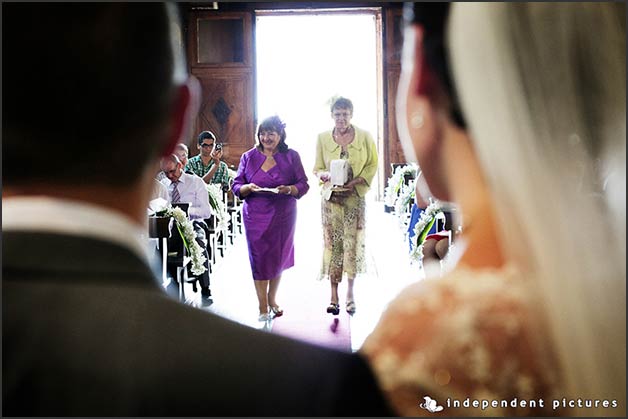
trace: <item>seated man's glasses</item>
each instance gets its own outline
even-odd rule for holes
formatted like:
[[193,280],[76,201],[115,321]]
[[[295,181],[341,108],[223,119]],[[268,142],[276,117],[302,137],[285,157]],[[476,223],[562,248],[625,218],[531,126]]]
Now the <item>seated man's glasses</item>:
[[211,144],[204,143],[200,145],[202,148],[213,147],[214,144],[213,143]]
[[175,168],[171,170],[162,170],[165,175],[172,175],[176,173],[177,169],[178,168]]

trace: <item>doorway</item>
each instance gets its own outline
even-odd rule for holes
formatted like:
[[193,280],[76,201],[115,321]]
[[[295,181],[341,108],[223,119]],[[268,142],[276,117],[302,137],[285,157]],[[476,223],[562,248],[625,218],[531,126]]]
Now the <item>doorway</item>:
[[[383,141],[382,38],[380,8],[356,8],[358,9],[261,11],[256,12],[255,27],[256,83],[256,113],[258,122],[271,115],[279,115],[286,124],[287,144],[300,154],[306,172],[310,178],[314,164],[317,133],[334,128],[329,109],[333,96],[343,96],[352,100],[354,107],[352,123],[370,132],[377,143],[381,171],[384,150]],[[375,180],[370,197],[380,196],[379,183]]]

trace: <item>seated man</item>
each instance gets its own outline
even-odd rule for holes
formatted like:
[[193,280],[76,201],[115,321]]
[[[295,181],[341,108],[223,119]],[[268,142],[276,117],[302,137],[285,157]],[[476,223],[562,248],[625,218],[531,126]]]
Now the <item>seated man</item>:
[[[174,3],[9,3],[2,5],[3,88],[2,131],[3,170],[2,211],[2,416],[173,416],[382,416],[391,414],[362,355],[343,353],[259,331],[175,301],[164,293],[147,254],[147,207],[161,158],[171,154],[197,111],[189,107],[198,90],[188,77],[178,30],[181,26]],[[39,98],[46,98],[46,112],[37,112]],[[67,158],[68,150],[81,152],[81,159]],[[46,67],[31,65],[34,53]]]
[[[188,158],[189,150],[186,144],[182,143],[178,143],[175,147],[174,154],[178,157],[182,164],[184,168],[185,173],[192,174],[196,174],[192,170],[187,167]],[[156,178],[160,183],[167,177],[163,171],[159,171]]]
[[202,131],[198,137],[198,147],[200,154],[189,159],[188,163],[185,167],[200,177],[208,184],[212,183],[216,184],[220,183],[224,188],[228,188],[229,182],[229,176],[228,167],[226,163],[220,160],[223,154],[222,147],[216,140],[215,135],[210,131]]
[[206,227],[203,219],[211,217],[211,208],[208,194],[205,183],[197,176],[188,174],[183,171],[183,166],[178,157],[174,154],[166,157],[161,160],[161,169],[167,177],[161,182],[167,187],[171,203],[189,203],[188,215],[193,224],[196,235],[196,240],[203,250],[206,260],[204,264],[206,271],[198,277],[201,287],[202,303],[209,306],[212,302],[211,297],[209,273],[209,258],[207,247]]
[[191,174],[195,174],[187,165],[188,162],[189,150],[186,144],[182,143],[178,143],[175,147],[174,154],[178,157],[180,161],[183,166],[185,173]]

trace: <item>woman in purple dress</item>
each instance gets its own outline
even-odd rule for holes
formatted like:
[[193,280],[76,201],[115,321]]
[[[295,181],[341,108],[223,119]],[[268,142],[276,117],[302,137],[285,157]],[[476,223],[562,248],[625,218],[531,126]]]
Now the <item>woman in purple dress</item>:
[[276,302],[276,295],[283,270],[294,266],[294,236],[296,216],[296,201],[308,191],[309,187],[299,154],[295,151],[288,148],[285,142],[286,135],[285,125],[277,115],[264,120],[259,126],[257,134],[258,144],[242,155],[238,169],[232,188],[234,194],[244,200],[243,215],[252,273],[259,303],[260,321],[267,321],[271,319],[271,311],[274,316],[281,316],[283,311]]

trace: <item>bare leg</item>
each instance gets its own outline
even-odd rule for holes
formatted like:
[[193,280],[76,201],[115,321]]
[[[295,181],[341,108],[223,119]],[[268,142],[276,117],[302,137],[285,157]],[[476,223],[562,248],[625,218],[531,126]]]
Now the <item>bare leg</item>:
[[429,239],[424,241],[423,246],[423,258],[424,262],[430,260],[430,261],[434,260],[438,258],[436,251],[436,244],[437,244],[436,240],[432,239]]
[[449,240],[445,239],[442,239],[437,242],[435,247],[435,251],[439,259],[444,259],[449,249]]
[[338,294],[338,283],[333,281],[334,280],[330,279],[331,289],[331,302],[334,303],[338,303],[339,299]]
[[333,278],[330,278],[331,290],[331,302],[329,306],[327,308],[327,312],[335,315],[339,314],[339,307],[338,303],[339,299],[338,292],[338,283],[333,281]]
[[276,301],[276,296],[278,288],[281,278],[281,276],[270,280],[269,283],[268,299],[268,303],[275,316],[279,316],[283,314],[283,310],[279,306]]
[[437,241],[433,239],[428,239],[423,244],[423,260],[422,262],[423,268],[427,277],[432,277],[440,275],[440,259],[437,254],[436,249]]
[[273,279],[269,281],[268,302],[270,306],[277,306],[276,300],[276,296],[278,288],[281,278],[281,276],[278,277]]
[[346,299],[346,310],[349,314],[353,314],[356,310],[356,306],[354,296],[353,290],[354,286],[354,278],[350,277],[348,279],[348,285]]
[[346,299],[348,301],[354,301],[354,295],[353,291],[354,287],[354,278],[349,277],[348,280],[348,286],[347,290]]
[[259,304],[259,308],[260,314],[268,313],[268,302],[269,280],[254,280],[255,287],[258,300]]

